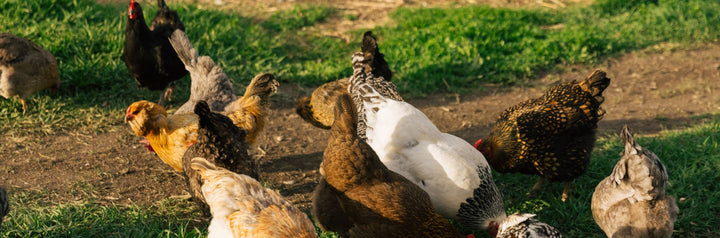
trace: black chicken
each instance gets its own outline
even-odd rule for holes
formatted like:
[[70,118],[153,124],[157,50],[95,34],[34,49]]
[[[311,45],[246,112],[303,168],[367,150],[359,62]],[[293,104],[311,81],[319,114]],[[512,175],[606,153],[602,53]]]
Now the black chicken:
[[192,159],[196,157],[202,157],[218,166],[239,174],[243,174],[259,180],[258,166],[256,161],[247,153],[246,132],[234,125],[232,121],[224,115],[212,112],[205,101],[199,101],[195,106],[194,112],[198,115],[199,119],[197,140],[196,143],[189,147],[182,159],[182,163],[183,169],[186,175],[186,180],[194,200],[204,214],[210,216],[209,209],[203,197],[201,188],[202,184],[201,176],[195,170],[190,167]]
[[580,81],[575,80],[552,87],[540,98],[527,100],[505,110],[500,116],[491,132],[487,137],[476,142],[475,146],[487,159],[492,168],[501,173],[512,172],[517,172],[529,174],[537,174],[541,176],[530,192],[531,197],[536,195],[545,179],[566,182],[561,200],[566,201],[568,197],[570,182],[585,172],[596,138],[597,123],[605,113],[600,106],[604,100],[602,93],[609,85],[610,81],[605,72],[596,70],[584,80]]
[[159,100],[158,104],[163,105],[165,100],[170,100],[176,81],[188,74],[187,70],[168,40],[168,39],[176,29],[185,30],[184,26],[176,12],[169,9],[163,0],[158,0],[158,11],[149,28],[146,24],[143,12],[140,4],[132,0],[128,12],[128,20],[125,32],[125,43],[122,58],[139,87],[145,87],[151,90],[165,90]]
[[8,214],[9,212],[10,207],[9,206],[9,201],[7,197],[7,194],[4,188],[0,187],[0,225],[1,227],[4,216]]

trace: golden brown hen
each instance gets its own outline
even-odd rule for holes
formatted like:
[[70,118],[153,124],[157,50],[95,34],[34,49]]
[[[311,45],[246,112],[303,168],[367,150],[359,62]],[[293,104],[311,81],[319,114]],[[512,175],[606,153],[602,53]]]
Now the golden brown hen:
[[[188,147],[196,142],[198,126],[198,116],[193,113],[184,113],[168,116],[165,109],[158,104],[146,101],[139,101],[130,105],[126,112],[125,120],[130,126],[136,135],[145,137],[149,143],[148,149],[156,152],[163,161],[178,171],[183,171],[182,164],[182,157]],[[273,75],[265,73],[255,77],[248,86],[244,96],[231,103],[222,114],[230,118],[236,126],[247,132],[246,141],[252,144],[263,129],[267,120],[269,98],[277,89],[278,84]]]
[[313,200],[313,215],[324,229],[337,232],[343,237],[461,237],[447,220],[435,212],[429,196],[418,186],[396,173],[389,170],[381,161],[369,145],[356,135],[357,113],[348,94],[341,94],[335,107],[335,118],[331,130],[331,135],[320,166],[321,180],[314,193]]
[[[344,78],[338,80],[326,83],[315,89],[310,97],[302,97],[297,101],[296,111],[301,118],[319,128],[326,129],[330,129],[334,118],[334,107],[337,97],[344,93],[348,93],[349,78]],[[377,39],[373,36],[371,30],[364,33],[361,48],[368,66],[373,68],[366,70],[373,73],[381,79],[388,82],[392,80],[393,74],[382,53],[380,53],[377,43]]]
[[50,52],[30,40],[7,33],[0,33],[0,96],[7,98],[17,96],[21,101],[23,112],[27,112],[28,107],[26,101],[27,97],[38,91],[49,88],[55,90],[59,89],[60,81],[57,61]]
[[516,172],[531,174],[537,174],[541,176],[530,192],[531,197],[536,195],[545,179],[565,182],[565,188],[562,195],[562,200],[567,201],[571,181],[585,172],[596,138],[595,134],[598,122],[605,113],[600,106],[604,99],[602,93],[609,85],[610,81],[605,72],[596,70],[583,81],[575,80],[552,87],[540,98],[528,100],[507,109],[502,113],[488,136],[476,142],[475,147],[485,155],[492,168],[501,173]]

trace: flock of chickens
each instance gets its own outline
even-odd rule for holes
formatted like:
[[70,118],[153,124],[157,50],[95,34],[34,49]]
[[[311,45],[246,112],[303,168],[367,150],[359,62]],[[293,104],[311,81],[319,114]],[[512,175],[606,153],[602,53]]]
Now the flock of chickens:
[[[594,71],[585,80],[567,82],[553,87],[540,97],[522,102],[503,111],[489,135],[472,145],[459,137],[442,132],[418,109],[403,100],[392,81],[392,73],[371,32],[363,34],[361,51],[352,55],[353,76],[330,82],[316,89],[311,96],[299,99],[296,110],[302,118],[316,127],[330,130],[330,136],[319,169],[321,175],[313,195],[312,217],[323,230],[336,232],[342,237],[464,237],[447,219],[452,219],[468,230],[487,230],[493,237],[562,237],[558,230],[526,213],[506,214],[502,196],[493,179],[491,169],[501,173],[516,172],[539,175],[539,180],[529,193],[534,197],[545,180],[565,182],[562,201],[569,199],[571,181],[585,172],[596,140],[595,131],[605,112],[600,107],[604,100],[603,93],[611,81],[603,71]],[[176,12],[169,9],[163,0],[158,0],[159,11],[148,28],[140,5],[133,0],[129,7],[124,49],[122,58],[138,85],[154,90],[165,90],[158,102],[138,101],[128,106],[124,120],[149,151],[155,152],[162,161],[184,174],[193,200],[205,215],[212,218],[209,227],[209,237],[317,237],[312,221],[277,192],[263,187],[259,182],[258,162],[247,153],[265,127],[269,111],[269,97],[277,91],[278,83],[272,74],[260,74],[253,78],[241,97],[236,96],[231,81],[210,57],[199,55],[193,47]],[[592,213],[595,220],[608,237],[670,237],[678,212],[674,199],[664,193],[669,175],[655,154],[637,144],[626,126],[620,134],[625,143],[623,154],[610,175],[598,184],[592,198]],[[38,90],[59,87],[57,63],[50,53],[28,40],[5,33],[0,35],[0,96],[19,96],[26,111],[25,98]],[[191,98],[170,116],[162,105],[170,98],[175,81],[189,73],[191,77]],[[5,191],[0,188],[0,222],[9,209]]]

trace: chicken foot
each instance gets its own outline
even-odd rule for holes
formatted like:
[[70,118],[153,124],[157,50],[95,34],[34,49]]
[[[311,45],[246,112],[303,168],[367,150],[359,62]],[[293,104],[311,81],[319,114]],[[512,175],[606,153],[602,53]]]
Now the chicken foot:
[[565,182],[565,186],[562,195],[561,199],[564,203],[565,202],[567,201],[569,197],[569,193],[571,189],[571,182],[567,181],[569,182]]

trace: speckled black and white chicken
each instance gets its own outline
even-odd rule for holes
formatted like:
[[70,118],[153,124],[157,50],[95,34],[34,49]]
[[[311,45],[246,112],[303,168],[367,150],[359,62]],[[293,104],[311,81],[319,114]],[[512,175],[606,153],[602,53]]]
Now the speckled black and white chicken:
[[623,155],[614,168],[611,174],[598,184],[592,197],[591,205],[593,217],[600,228],[610,237],[616,238],[633,237],[647,238],[652,237],[671,237],[673,229],[679,210],[673,197],[665,194],[665,187],[669,184],[667,171],[662,163],[654,153],[636,143],[626,125],[620,134],[625,144]]
[[399,96],[394,85],[371,73],[372,68],[367,66],[368,61],[365,54],[358,52],[353,55],[354,73],[350,80],[351,84],[350,91],[360,116],[358,126],[365,124],[364,129],[358,128],[358,135],[365,135],[367,142],[377,154],[382,162],[391,170],[403,176],[420,187],[429,194],[435,210],[445,217],[458,220],[464,227],[475,230],[494,230],[506,218],[502,196],[493,181],[490,167],[482,154],[466,141],[453,135],[441,132],[422,112],[410,104],[394,99]]
[[534,218],[536,214],[520,213],[516,213],[507,217],[507,219],[500,227],[497,238],[562,238],[561,233],[555,228]]
[[530,192],[531,197],[538,194],[540,187],[545,180],[565,182],[565,188],[562,195],[562,200],[566,201],[569,197],[570,183],[579,176],[585,173],[595,143],[597,123],[601,120],[605,112],[600,106],[604,100],[602,93],[609,86],[610,80],[603,71],[596,70],[584,80],[579,81],[575,80],[554,86],[539,98],[527,100],[507,109],[501,114],[489,135],[475,143],[475,148],[482,152],[487,159],[492,168],[501,173],[518,172],[528,174],[538,174],[540,178]]
[[2,187],[0,187],[0,229],[4,218],[9,212],[10,208],[6,190]]

